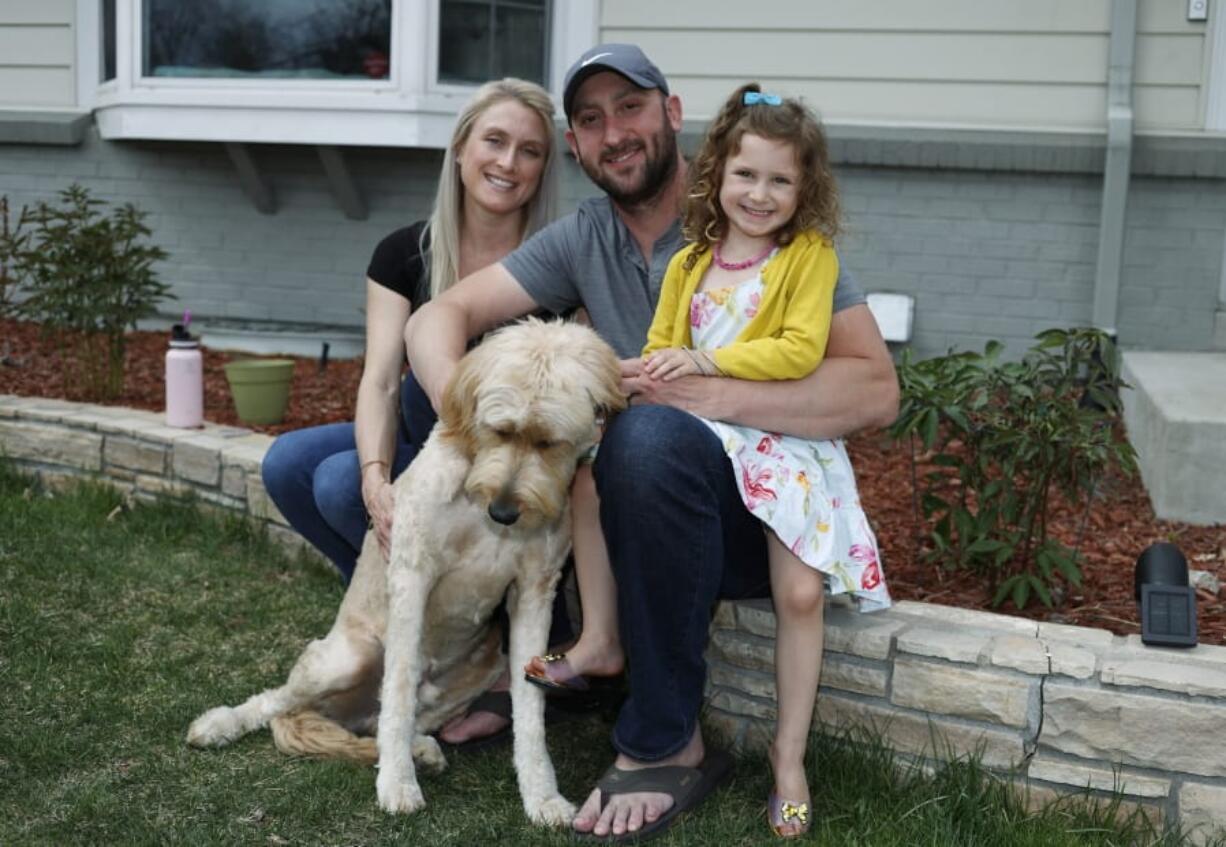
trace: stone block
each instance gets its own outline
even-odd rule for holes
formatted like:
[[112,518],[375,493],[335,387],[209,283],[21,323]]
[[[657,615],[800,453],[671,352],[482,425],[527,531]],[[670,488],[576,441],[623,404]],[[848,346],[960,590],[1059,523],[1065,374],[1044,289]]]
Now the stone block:
[[924,711],[1021,728],[1031,724],[1032,700],[1035,704],[1033,717],[1037,719],[1037,681],[996,674],[985,670],[961,668],[899,657],[894,666],[891,701],[896,705]]
[[910,623],[905,617],[894,615],[891,610],[869,614],[865,614],[848,607],[836,606],[832,602],[827,609],[825,620],[825,650],[873,659],[885,659],[889,657],[895,636]]
[[59,423],[65,415],[71,416],[76,410],[78,405],[68,401],[45,398],[20,398],[20,402],[15,407],[16,418],[49,423]]
[[775,678],[773,673],[743,669],[726,663],[714,663],[708,667],[708,677],[712,684],[754,697],[774,701],[776,700]]
[[889,671],[886,666],[858,661],[844,657],[836,653],[825,653],[821,676],[821,686],[872,696],[885,697],[889,681]]
[[223,463],[221,481],[221,490],[225,495],[245,501],[247,486],[246,481],[247,473],[241,466]]
[[1226,786],[1189,782],[1184,782],[1180,788],[1178,806],[1180,823],[1188,833],[1190,844],[1201,845],[1210,843],[1216,838],[1226,838]]
[[1045,642],[1054,643],[1060,643],[1103,650],[1111,648],[1119,638],[1107,630],[1097,628],[1048,622],[1038,622],[1038,637]]
[[740,750],[742,746],[746,720],[743,716],[732,715],[713,708],[709,708],[704,711],[702,718],[704,732],[709,730],[729,748]]
[[106,464],[150,474],[165,475],[167,450],[163,445],[112,435],[106,437],[103,449],[103,457]]
[[899,635],[896,642],[898,652],[944,659],[954,662],[975,664],[998,633],[988,630],[950,626],[940,628],[924,626],[917,626],[908,629]]
[[101,432],[109,434],[121,434],[137,436],[144,431],[166,425],[161,415],[130,409],[115,408],[111,414],[101,413],[96,420],[96,429]]
[[245,434],[225,439],[222,451],[224,463],[240,465],[249,471],[258,471],[262,464],[263,459],[274,438],[263,434],[246,432]]
[[1093,651],[1063,644],[1053,643],[1048,645],[1048,651],[1051,673],[1081,679],[1088,679],[1094,675],[1098,659]]
[[722,629],[735,629],[737,625],[735,608],[736,606],[736,601],[722,601],[717,606],[712,622],[714,627]]
[[1046,675],[1050,667],[1047,650],[1042,642],[1036,637],[1011,634],[994,637],[989,645],[987,657],[990,665],[1015,670],[1034,675]]
[[252,516],[288,527],[288,523],[266,492],[261,479],[258,475],[248,474],[246,480],[246,501],[248,511]]
[[193,429],[172,427],[161,424],[156,424],[140,429],[140,437],[144,440],[148,440],[163,444],[172,445],[181,440],[197,437],[203,434],[200,429]]
[[776,707],[773,701],[762,700],[754,698],[723,688],[717,688],[713,692],[709,702],[715,708],[729,714],[762,719],[772,721],[776,720]]
[[867,703],[830,694],[818,698],[815,716],[823,725],[836,729],[851,727],[878,733],[894,751],[945,760],[947,752],[959,756],[980,754],[983,765],[995,768],[1010,768],[1023,760],[1025,753],[1021,734],[984,725],[970,725],[903,711],[887,706]]
[[88,471],[100,471],[102,464],[102,436],[95,433],[23,420],[0,420],[0,453],[16,460],[67,466]]
[[776,632],[776,621],[772,602],[764,598],[742,601],[736,604],[736,617],[739,628],[755,635],[774,639]]
[[1226,403],[1222,403],[1220,386],[1226,383],[1226,352],[1146,352],[1132,350],[1123,355],[1123,377],[1135,390],[1123,392],[1124,417],[1129,438],[1137,452],[1137,463],[1156,514],[1161,518],[1206,524],[1226,521],[1226,500],[1220,497],[1221,480],[1226,472]]
[[159,497],[181,497],[193,490],[191,486],[178,481],[161,476],[137,474],[135,492],[139,496],[148,499]]
[[198,434],[175,441],[173,449],[172,465],[175,476],[204,486],[215,487],[220,483],[222,441],[211,436]]
[[1204,696],[1226,699],[1226,667],[1219,669],[1207,668],[1198,664],[1181,662],[1171,657],[1136,660],[1112,658],[1104,659],[1100,673],[1100,680],[1104,683],[1120,686],[1145,687],[1195,696]]
[[774,640],[730,630],[718,630],[712,634],[709,649],[713,657],[739,667],[773,673],[774,667]]
[[1119,770],[1103,767],[1099,764],[1092,764],[1055,759],[1049,755],[1039,754],[1032,759],[1028,769],[1029,778],[1070,787],[1074,789],[1090,789],[1107,792],[1119,792],[1133,797],[1154,798],[1166,798],[1171,792],[1171,780],[1141,774],[1124,769]]
[[960,628],[966,628],[1003,631],[1032,636],[1037,633],[1037,625],[1034,621],[984,611],[911,601],[900,601],[894,605],[894,611],[898,614],[924,619],[943,627],[954,625]]
[[1226,724],[1226,704],[1184,701],[1176,699],[1085,687],[1049,679],[1044,692],[1042,732],[1038,740],[1040,745],[1084,758],[1148,768],[1217,777],[1226,776],[1226,758],[1220,745],[1208,741],[1218,738]]

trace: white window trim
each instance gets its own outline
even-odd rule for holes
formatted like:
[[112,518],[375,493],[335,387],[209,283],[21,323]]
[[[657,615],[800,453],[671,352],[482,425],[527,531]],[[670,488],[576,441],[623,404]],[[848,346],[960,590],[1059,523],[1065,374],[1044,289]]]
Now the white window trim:
[[[1205,94],[1206,100],[1205,130],[1210,131],[1226,131],[1226,1],[1218,0],[1211,5],[1209,13],[1209,31],[1206,35],[1210,52],[1210,66]],[[1226,277],[1224,277],[1223,297],[1226,298]]]
[[[77,0],[77,68],[78,102],[82,108],[93,109],[102,138],[383,146],[445,147],[455,116],[476,86],[438,85],[437,80],[439,0],[392,0],[392,71],[389,80],[294,81],[288,85],[272,79],[152,78],[141,76],[139,0],[117,0],[116,79],[101,84],[101,17],[99,0]],[[551,23],[550,90],[558,100],[566,65],[596,41],[600,0],[555,0]],[[426,44],[411,43],[412,33],[425,34]]]

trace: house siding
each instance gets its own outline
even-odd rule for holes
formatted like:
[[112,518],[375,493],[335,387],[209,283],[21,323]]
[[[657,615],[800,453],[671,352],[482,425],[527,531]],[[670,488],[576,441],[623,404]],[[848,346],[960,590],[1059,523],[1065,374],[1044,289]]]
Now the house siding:
[[[180,299],[167,305],[167,313],[189,307],[197,317],[336,325],[358,328],[363,324],[363,275],[373,247],[383,235],[428,213],[441,159],[438,151],[347,148],[345,157],[370,210],[367,221],[347,220],[334,202],[315,152],[307,147],[267,145],[251,148],[278,201],[276,215],[259,214],[244,195],[221,145],[147,142],[103,143],[93,131],[77,149],[0,144],[0,190],[16,207],[46,198],[75,180],[112,202],[132,201],[149,212],[155,240],[172,254],[160,272]],[[842,261],[866,289],[906,292],[917,297],[913,346],[920,357],[951,349],[976,349],[995,337],[1019,355],[1042,328],[1090,322],[1102,183],[1098,175],[851,166],[837,167],[849,231],[839,247]],[[1193,350],[1212,347],[1213,322],[1226,237],[1226,193],[1222,179],[1134,177],[1129,199],[1118,329],[1123,347]],[[560,190],[563,212],[597,191],[568,158]]]
[[61,107],[76,104],[74,23],[75,11],[73,0],[5,0],[0,5],[0,108]]
[[[797,0],[768,15],[748,4],[722,6],[716,14],[707,0],[619,0],[602,4],[601,40],[637,42],[658,62],[692,118],[710,118],[730,91],[743,81],[754,78],[770,89],[807,99],[830,122],[906,122],[1004,127],[1102,129],[1105,123],[1110,0],[1036,0],[1030,3],[939,0],[920,4],[904,0],[883,0],[870,4]],[[1203,95],[1209,59],[1205,23],[1186,21],[1184,4],[1163,0],[1139,0],[1134,104],[1138,129],[1192,129],[1204,126]]]

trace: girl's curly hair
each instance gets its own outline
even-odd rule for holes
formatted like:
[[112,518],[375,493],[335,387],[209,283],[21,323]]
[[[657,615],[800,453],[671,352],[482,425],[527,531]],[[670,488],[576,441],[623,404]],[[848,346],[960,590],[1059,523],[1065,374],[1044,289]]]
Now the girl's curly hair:
[[699,256],[727,234],[728,220],[719,202],[725,162],[739,150],[741,137],[748,132],[772,140],[790,143],[796,152],[800,180],[797,209],[791,220],[778,231],[777,243],[784,247],[803,231],[816,230],[832,241],[840,232],[840,207],[837,184],[830,167],[827,139],[816,116],[798,100],[788,97],[779,105],[760,104],[743,105],[746,92],[762,92],[758,83],[749,83],[735,90],[712,121],[699,151],[689,165],[687,195],[683,220],[683,235],[695,246],[685,262],[685,270],[692,269]]

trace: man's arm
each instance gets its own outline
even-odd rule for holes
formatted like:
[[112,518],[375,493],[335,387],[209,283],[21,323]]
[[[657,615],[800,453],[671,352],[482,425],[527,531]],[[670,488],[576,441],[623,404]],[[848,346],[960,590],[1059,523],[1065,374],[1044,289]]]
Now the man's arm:
[[536,303],[501,263],[495,263],[467,277],[414,313],[406,325],[404,334],[407,356],[414,375],[437,411],[445,387],[456,364],[466,351],[467,341],[503,323],[531,312],[536,308]]
[[627,388],[639,392],[639,401],[672,405],[705,417],[808,438],[839,438],[860,429],[890,424],[897,415],[899,391],[892,360],[867,305],[856,305],[834,313],[825,359],[814,372],[799,380],[765,382],[711,377],[689,376],[667,382],[639,376],[627,379]]

